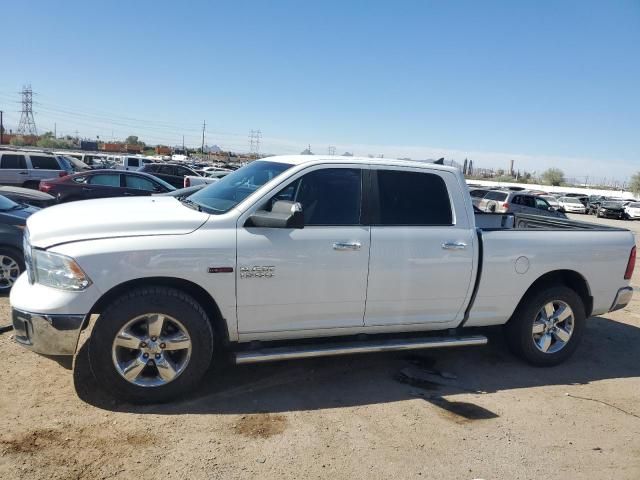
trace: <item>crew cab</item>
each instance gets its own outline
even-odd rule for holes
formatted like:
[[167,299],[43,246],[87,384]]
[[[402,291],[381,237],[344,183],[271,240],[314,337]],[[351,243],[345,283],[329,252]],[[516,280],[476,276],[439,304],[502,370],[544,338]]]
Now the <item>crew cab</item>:
[[132,402],[158,402],[177,397],[198,384],[217,353],[224,352],[237,364],[354,353],[486,344],[482,327],[504,325],[509,347],[527,362],[546,367],[566,360],[578,346],[587,318],[624,307],[633,296],[629,283],[635,264],[634,238],[628,230],[536,215],[475,213],[462,173],[455,168],[409,161],[345,157],[285,156],[257,160],[184,199],[163,196],[94,200],[54,206],[29,217],[24,239],[26,272],[15,282],[10,298],[16,341],[35,352],[50,355],[75,355],[81,330],[91,325],[87,351],[92,373],[111,395]]

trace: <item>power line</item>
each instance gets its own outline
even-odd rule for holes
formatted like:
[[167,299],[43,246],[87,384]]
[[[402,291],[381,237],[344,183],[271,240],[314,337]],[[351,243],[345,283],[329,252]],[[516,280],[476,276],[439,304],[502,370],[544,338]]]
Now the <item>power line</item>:
[[37,135],[37,131],[32,109],[33,103],[33,92],[30,85],[25,85],[21,92],[22,97],[21,104],[22,105],[21,116],[18,128],[17,133],[23,135],[30,135],[35,136]]

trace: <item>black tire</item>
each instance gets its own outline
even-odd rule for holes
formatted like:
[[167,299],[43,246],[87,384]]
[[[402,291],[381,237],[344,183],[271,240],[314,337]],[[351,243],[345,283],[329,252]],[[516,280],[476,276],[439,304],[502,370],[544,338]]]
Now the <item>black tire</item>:
[[[585,310],[583,302],[579,295],[573,290],[563,285],[556,285],[532,292],[522,301],[505,327],[506,340],[511,351],[532,365],[545,367],[558,365],[568,359],[575,351],[579,344],[585,328]],[[573,333],[562,349],[554,353],[544,352],[538,349],[532,335],[533,325],[541,309],[548,303],[553,301],[561,301],[567,304],[573,312],[574,328]]]
[[[19,269],[18,276],[25,270],[24,257],[22,252],[16,248],[8,246],[0,246],[0,256],[8,258],[12,260],[17,264]],[[0,282],[0,294],[9,292],[11,290],[13,283],[9,283],[5,281],[3,276]]]
[[[89,341],[88,353],[91,370],[98,383],[115,398],[134,403],[162,403],[185,394],[197,386],[202,377],[209,367],[213,356],[214,343],[213,332],[208,316],[202,308],[192,297],[177,289],[164,287],[150,287],[137,289],[118,298],[109,305],[100,316],[95,325]],[[125,379],[116,369],[112,356],[112,346],[117,333],[132,319],[150,313],[164,314],[179,320],[191,339],[191,354],[182,372],[169,382],[160,386],[138,386]]]

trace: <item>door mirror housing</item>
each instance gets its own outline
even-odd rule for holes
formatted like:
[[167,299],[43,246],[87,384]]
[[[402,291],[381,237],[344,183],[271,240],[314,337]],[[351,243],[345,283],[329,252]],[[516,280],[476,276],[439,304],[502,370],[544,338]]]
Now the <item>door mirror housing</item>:
[[304,228],[304,216],[301,204],[297,202],[285,201],[281,200],[274,203],[271,211],[259,210],[254,213],[246,220],[245,227],[272,228],[291,228],[300,229]]

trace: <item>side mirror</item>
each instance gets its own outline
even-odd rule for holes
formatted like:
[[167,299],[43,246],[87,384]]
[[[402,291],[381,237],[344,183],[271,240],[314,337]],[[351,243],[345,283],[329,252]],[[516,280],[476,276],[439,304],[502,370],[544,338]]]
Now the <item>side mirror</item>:
[[301,204],[297,202],[285,201],[276,201],[273,206],[271,211],[259,210],[250,216],[245,223],[245,227],[276,228],[291,228],[300,229],[304,228],[304,216]]

